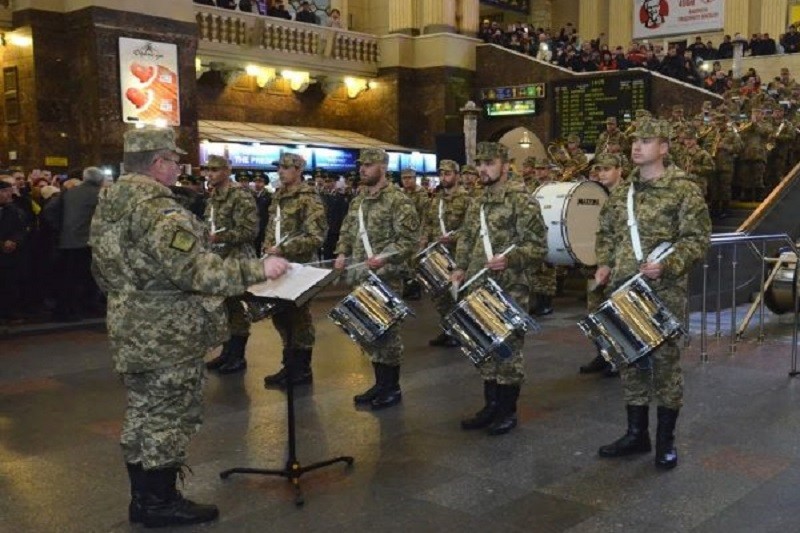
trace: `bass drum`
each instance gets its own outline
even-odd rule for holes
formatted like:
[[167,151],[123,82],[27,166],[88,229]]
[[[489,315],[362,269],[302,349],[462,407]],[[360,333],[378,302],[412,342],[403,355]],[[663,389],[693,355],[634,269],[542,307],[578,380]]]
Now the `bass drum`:
[[765,306],[772,312],[779,315],[794,312],[794,301],[797,297],[797,292],[794,266],[785,265],[780,268],[776,274],[769,288],[765,291],[764,300]]
[[559,182],[542,185],[533,194],[539,203],[543,218],[547,228],[548,253],[545,260],[552,265],[579,265],[596,266],[595,240],[598,228],[600,211],[608,198],[608,192],[598,183],[588,181],[580,182]]

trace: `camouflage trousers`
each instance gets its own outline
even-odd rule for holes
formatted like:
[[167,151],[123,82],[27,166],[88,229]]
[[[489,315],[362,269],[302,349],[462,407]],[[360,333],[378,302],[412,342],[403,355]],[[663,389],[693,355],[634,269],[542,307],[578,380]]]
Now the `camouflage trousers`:
[[[478,368],[480,375],[484,381],[495,381],[499,384],[506,385],[521,385],[524,381],[525,376],[523,363],[522,350],[524,346],[524,336],[513,335],[506,341],[512,350],[513,355],[505,360],[499,360],[493,357],[488,358]],[[517,285],[506,291],[522,309],[527,309],[528,303],[528,287]]]
[[771,190],[778,184],[788,171],[789,163],[788,159],[789,153],[789,147],[786,145],[777,145],[769,155],[765,173],[765,186]]
[[455,308],[455,303],[449,290],[448,290],[438,294],[432,295],[431,298],[439,315],[443,318],[449,314]]
[[764,161],[756,160],[744,160],[738,162],[735,180],[735,185],[744,190],[760,189],[764,187],[764,178],[766,165]]
[[291,349],[312,349],[315,341],[315,330],[310,311],[310,303],[299,307],[290,304],[275,314],[272,318],[273,323],[281,338],[284,348]]
[[709,204],[712,212],[715,213],[726,211],[728,210],[731,202],[732,192],[732,186],[734,174],[734,167],[727,168],[718,168],[714,176],[709,185]]
[[122,380],[127,390],[127,406],[120,442],[126,463],[141,463],[146,470],[186,464],[186,449],[190,440],[201,426],[203,417],[202,393],[205,374],[203,359],[192,361],[148,372],[121,374]]
[[648,370],[641,370],[635,365],[625,365],[620,370],[624,391],[625,402],[629,405],[648,405],[654,399],[658,405],[673,409],[681,409],[683,402],[683,376],[680,364],[680,350],[676,342],[670,341],[651,354],[652,368]]
[[240,296],[239,296],[225,298],[225,306],[227,311],[229,328],[231,336],[249,336],[250,332],[250,323],[246,316],[242,305]]
[[529,293],[531,296],[535,294],[542,294],[548,296],[555,296],[557,289],[557,271],[555,267],[542,263],[540,266],[532,271],[530,277],[530,289]]
[[[382,364],[390,366],[399,366],[402,364],[403,352],[403,344],[399,332],[402,325],[394,327],[383,336],[378,343],[361,346],[362,351],[367,355],[372,363]],[[402,282],[399,280],[384,280],[395,294],[401,294],[400,289]]]

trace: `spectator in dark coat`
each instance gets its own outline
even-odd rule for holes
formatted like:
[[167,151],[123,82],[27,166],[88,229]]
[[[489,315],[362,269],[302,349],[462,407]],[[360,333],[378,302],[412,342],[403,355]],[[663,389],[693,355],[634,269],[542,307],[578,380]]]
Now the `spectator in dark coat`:
[[308,1],[302,1],[300,7],[300,9],[296,12],[295,19],[297,22],[301,22],[313,24],[319,24],[319,21],[317,17],[311,10],[311,7]]
[[255,243],[256,253],[261,254],[262,249],[265,236],[265,230],[268,223],[268,212],[272,199],[272,195],[265,187],[266,183],[265,178],[261,175],[256,175],[254,182],[255,188],[254,193],[259,219],[258,231]]
[[28,236],[29,228],[25,221],[24,215],[14,203],[13,198],[13,186],[4,181],[0,181],[0,322],[15,318],[19,308],[20,296],[20,286],[19,277],[22,270],[20,251]]
[[291,20],[291,14],[286,9],[283,4],[282,0],[276,0],[276,2],[267,10],[267,14],[272,17],[283,18],[287,20]]
[[98,196],[105,181],[103,171],[96,167],[88,167],[83,172],[83,183],[62,193],[59,199],[61,206],[61,221],[58,247],[61,258],[63,279],[63,289],[56,313],[58,319],[69,320],[80,319],[82,314],[96,312],[99,298],[99,291],[91,273],[91,249],[88,244],[90,225],[98,200]]
[[784,36],[782,44],[784,48],[785,53],[796,53],[800,51],[800,32],[798,32],[795,26],[789,26],[787,32]]
[[216,0],[217,2],[217,6],[221,8],[230,9],[232,10],[236,8],[236,4],[235,0]]

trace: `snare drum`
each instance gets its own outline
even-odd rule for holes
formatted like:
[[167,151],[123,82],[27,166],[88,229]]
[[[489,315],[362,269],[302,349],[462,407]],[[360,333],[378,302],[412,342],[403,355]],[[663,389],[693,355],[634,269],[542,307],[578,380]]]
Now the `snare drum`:
[[547,262],[554,265],[580,265],[592,266],[596,265],[595,241],[599,223],[599,212],[609,196],[601,185],[590,181],[581,182],[561,182],[544,184],[535,190],[534,195],[539,203],[542,215],[547,228],[548,253],[546,257]]
[[442,324],[445,331],[460,341],[462,350],[477,367],[491,356],[503,360],[513,356],[513,351],[508,342],[510,335],[538,331],[539,326],[529,315],[490,278],[486,278],[456,305],[455,309],[443,318]]
[[604,358],[619,367],[623,365],[630,364],[647,355],[669,340],[676,339],[685,333],[683,325],[655,293],[641,276],[636,276],[617,290],[594,312],[578,324],[583,333],[598,346]]
[[329,313],[329,317],[349,335],[353,340],[362,345],[370,345],[378,343],[385,334],[400,323],[406,316],[413,313],[409,307],[374,273],[370,272],[368,278],[359,285],[336,306]]
[[455,262],[446,246],[440,243],[434,243],[418,254],[417,278],[426,290],[435,296],[449,289],[451,285],[450,275],[456,267]]

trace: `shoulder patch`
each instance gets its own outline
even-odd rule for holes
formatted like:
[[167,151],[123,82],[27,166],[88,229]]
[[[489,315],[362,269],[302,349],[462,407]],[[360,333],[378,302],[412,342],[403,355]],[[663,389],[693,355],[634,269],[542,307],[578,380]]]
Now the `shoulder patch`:
[[170,244],[170,247],[183,252],[188,252],[192,250],[196,243],[196,237],[191,233],[182,229],[178,229],[175,233]]

